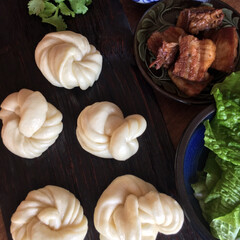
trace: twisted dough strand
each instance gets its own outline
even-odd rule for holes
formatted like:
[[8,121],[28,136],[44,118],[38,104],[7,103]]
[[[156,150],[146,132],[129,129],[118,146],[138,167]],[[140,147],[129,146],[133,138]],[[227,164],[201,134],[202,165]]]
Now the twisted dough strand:
[[184,214],[179,204],[174,199],[167,195],[162,193],[158,193],[154,186],[132,175],[125,175],[115,179],[103,193],[97,203],[94,213],[94,224],[100,235],[100,240],[155,240],[158,233],[159,232],[166,234],[175,234],[181,229],[184,219]]
[[94,155],[99,157],[108,158],[113,158],[117,160],[125,160],[129,158],[136,153],[139,147],[138,142],[136,138],[140,136],[145,130],[147,125],[145,120],[142,116],[137,114],[131,115],[125,118],[124,119],[123,114],[119,107],[114,104],[110,102],[98,102],[86,107],[80,114],[77,121],[77,125],[76,134],[79,142],[82,148]]
[[80,240],[84,239],[88,229],[86,217],[83,214],[83,209],[78,200],[74,195],[65,189],[55,186],[48,185],[47,187],[32,191],[28,194],[25,200],[21,202],[11,219],[11,225],[10,230],[14,240],[41,240],[45,239],[60,240]]
[[34,158],[40,156],[49,147],[55,142],[63,128],[62,119],[62,115],[52,104],[48,103],[44,97],[40,92],[35,92],[27,89],[23,89],[18,92],[13,93],[6,97],[1,105],[0,118],[3,122],[1,134],[3,142],[8,149],[15,154],[21,157],[28,158]]
[[102,67],[102,57],[100,53],[93,45],[89,44],[87,38],[80,34],[75,33],[71,31],[64,31],[60,32],[56,32],[47,34],[38,44],[35,51],[35,60],[38,67],[47,80],[57,87],[63,87],[69,89],[79,86],[83,90],[84,90],[93,85],[93,84],[99,77]]

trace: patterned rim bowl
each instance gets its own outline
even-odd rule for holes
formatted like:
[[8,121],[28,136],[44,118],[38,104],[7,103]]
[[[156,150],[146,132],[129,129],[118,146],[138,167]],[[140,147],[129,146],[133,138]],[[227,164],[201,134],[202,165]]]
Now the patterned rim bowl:
[[158,0],[133,0],[134,2],[142,4],[146,4],[160,1]]
[[[147,48],[147,40],[153,32],[166,30],[170,26],[176,25],[177,18],[179,14],[183,9],[198,6],[202,4],[221,9],[223,9],[225,16],[222,23],[222,27],[232,26],[235,27],[238,33],[240,28],[240,14],[227,4],[218,0],[164,0],[155,4],[146,11],[139,22],[135,32],[134,41],[134,53],[137,65],[147,82],[155,89],[162,94],[178,101],[189,104],[206,104],[213,103],[213,98],[210,93],[213,85],[224,80],[227,74],[217,71],[213,69],[209,69],[210,74],[214,77],[213,81],[198,95],[194,97],[189,97],[182,93],[171,80],[166,69],[162,68],[158,70],[150,69],[149,65],[155,58]],[[235,70],[236,71],[240,69],[240,59],[238,54]],[[238,51],[240,49],[238,45]]]

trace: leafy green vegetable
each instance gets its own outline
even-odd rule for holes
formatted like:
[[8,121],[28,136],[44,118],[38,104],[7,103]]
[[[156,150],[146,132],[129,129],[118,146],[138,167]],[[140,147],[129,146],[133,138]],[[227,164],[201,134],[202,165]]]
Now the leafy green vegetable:
[[[84,14],[88,11],[88,7],[92,2],[92,0],[30,0],[28,3],[29,15],[36,15],[42,18],[42,22],[48,23],[56,27],[56,30],[59,31],[66,30],[67,26],[63,18],[63,15],[68,16],[75,17],[76,14]],[[68,3],[65,2],[67,1]]]
[[223,240],[234,240],[237,238],[240,228],[240,205],[237,206],[237,207],[233,209],[233,211],[223,216],[217,218],[212,221],[210,225],[212,229],[213,237],[214,235],[217,239],[220,235],[220,239]]
[[34,14],[38,15],[44,10],[45,6],[45,4],[43,0],[32,0],[28,2],[29,13],[30,15]]
[[199,202],[203,215],[210,225],[211,231],[214,237],[223,240],[234,240],[240,236],[240,72],[236,72],[227,77],[223,82],[215,85],[212,90],[216,104],[216,112],[215,116],[211,121],[207,120],[204,124],[206,129],[204,138],[205,142],[205,146],[211,150],[207,159],[205,167],[199,174],[198,182],[193,184],[194,193]]
[[71,11],[68,7],[64,2],[60,2],[59,5],[59,9],[60,7],[61,12],[63,15],[75,17],[75,12]]
[[61,15],[58,14],[59,9],[57,9],[54,14],[53,16],[47,17],[42,17],[42,22],[51,24],[51,25],[55,26],[57,31],[62,31],[66,29],[67,27],[67,26],[63,19]]
[[40,17],[43,18],[48,18],[52,16],[56,11],[58,11],[56,6],[54,4],[46,2],[45,5],[45,6],[44,10],[40,13],[39,14]]
[[221,158],[227,161],[229,161],[235,164],[240,165],[240,106],[240,72],[236,73],[233,73],[225,79],[223,83],[219,83],[214,86],[212,90],[212,94],[214,95],[217,110],[215,118],[212,120],[211,125],[208,120],[205,124],[206,129],[205,136],[205,144],[208,148],[214,152]]
[[84,14],[86,13],[88,9],[87,6],[92,2],[88,0],[69,0],[71,6],[75,13],[80,14]]

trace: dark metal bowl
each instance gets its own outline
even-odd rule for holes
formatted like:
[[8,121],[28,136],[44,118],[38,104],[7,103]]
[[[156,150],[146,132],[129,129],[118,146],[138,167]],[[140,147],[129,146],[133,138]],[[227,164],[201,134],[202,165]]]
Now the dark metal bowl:
[[215,239],[211,234],[207,223],[203,217],[201,211],[200,207],[197,200],[193,194],[193,190],[191,184],[195,182],[196,178],[197,171],[203,169],[206,161],[209,150],[204,146],[204,136],[205,128],[203,122],[208,119],[212,119],[215,114],[215,105],[210,105],[197,115],[188,126],[186,129],[178,146],[175,159],[175,175],[177,190],[180,198],[181,204],[184,210],[186,216],[189,220],[192,225],[201,236],[202,238],[207,240],[211,240]]

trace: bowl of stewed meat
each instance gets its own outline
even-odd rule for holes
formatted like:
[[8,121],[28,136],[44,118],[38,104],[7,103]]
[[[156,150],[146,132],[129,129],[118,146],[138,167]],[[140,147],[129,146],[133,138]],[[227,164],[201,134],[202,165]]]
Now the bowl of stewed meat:
[[213,98],[210,93],[213,85],[224,80],[226,76],[240,69],[239,52],[239,39],[240,15],[235,10],[225,3],[218,0],[202,1],[165,0],[155,4],[144,14],[139,22],[135,32],[134,41],[134,51],[136,62],[141,72],[150,85],[159,92],[178,101],[189,104],[207,104],[213,102]]

